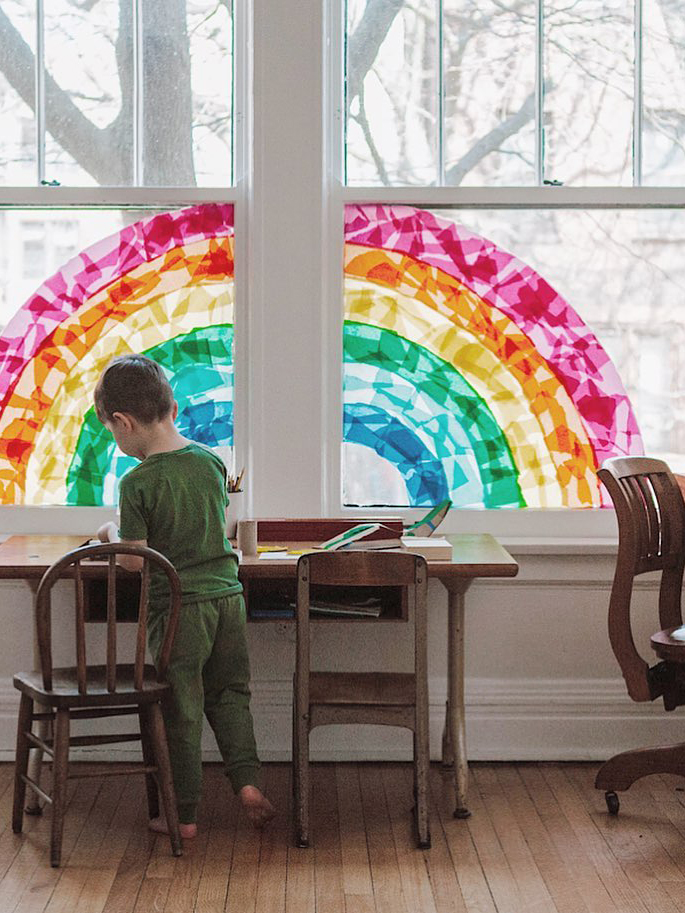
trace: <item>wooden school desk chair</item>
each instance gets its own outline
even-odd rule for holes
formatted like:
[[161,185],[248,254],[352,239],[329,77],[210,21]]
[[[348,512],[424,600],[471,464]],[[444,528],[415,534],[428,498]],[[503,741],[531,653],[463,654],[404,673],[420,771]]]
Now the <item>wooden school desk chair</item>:
[[[619,533],[619,544],[609,609],[609,634],[613,651],[620,665],[630,697],[637,703],[661,698],[667,712],[685,704],[685,641],[672,637],[671,633],[682,625],[681,594],[685,561],[685,504],[678,485],[666,463],[656,459],[641,457],[607,459],[598,474],[610,495],[616,510]],[[596,788],[605,790],[608,810],[613,814],[618,814],[619,802],[616,792],[628,789],[635,781],[649,774],[666,773],[685,775],[685,742],[674,746],[631,750],[616,755],[601,766],[595,781]],[[631,623],[631,603],[635,578],[647,572],[657,572],[659,576],[658,621],[660,629],[651,636],[651,646],[660,662],[651,666],[642,658],[635,645]]]
[[[169,827],[173,855],[181,855],[181,846],[176,805],[160,703],[169,688],[165,676],[178,621],[181,597],[180,581],[173,567],[165,557],[152,549],[115,543],[80,548],[65,555],[48,569],[41,580],[36,595],[36,622],[41,671],[15,674],[13,684],[21,693],[17,739],[13,815],[13,831],[18,834],[22,829],[26,785],[30,787],[52,806],[51,841],[51,866],[60,866],[67,778],[145,773],[150,817],[159,815],[158,786]],[[139,556],[144,559],[133,664],[117,664],[117,577],[116,558],[118,554]],[[97,571],[92,559],[107,560],[106,664],[87,665],[86,642],[84,584]],[[75,580],[75,643],[76,665],[65,668],[53,668],[51,630],[53,584],[65,576]],[[141,739],[145,765],[93,772],[72,773],[69,768],[69,746],[108,744]],[[171,589],[168,622],[157,669],[145,664],[148,589],[151,564],[165,573]],[[70,727],[73,720],[116,716],[138,714],[140,732],[125,734],[70,736]],[[52,758],[52,789],[49,795],[27,776],[29,752],[34,746]],[[52,738],[43,738],[32,731],[33,721],[51,721],[54,734]]]
[[[418,845],[421,849],[431,847],[427,806],[429,755],[426,623],[427,601],[427,569],[425,559],[418,555],[387,551],[352,551],[303,555],[298,561],[296,617],[297,641],[293,704],[293,775],[296,846],[307,847],[310,841],[310,796],[309,733],[317,726],[332,724],[382,724],[410,728],[414,735],[414,763],[415,809]],[[351,595],[357,587],[402,588],[414,598],[414,670],[406,673],[310,671],[310,607],[314,587],[319,600],[328,587],[344,588]]]

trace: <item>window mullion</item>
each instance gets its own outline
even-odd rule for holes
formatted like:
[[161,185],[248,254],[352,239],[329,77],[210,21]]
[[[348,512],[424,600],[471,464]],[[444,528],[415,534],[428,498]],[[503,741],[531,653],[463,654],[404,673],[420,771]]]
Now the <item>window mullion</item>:
[[535,79],[535,179],[537,185],[542,185],[544,178],[544,129],[543,125],[544,109],[544,73],[543,36],[544,21],[543,0],[536,0],[536,51],[535,64],[536,68]]
[[443,0],[437,0],[438,33],[437,37],[438,41],[438,164],[438,186],[445,186],[445,159],[444,136],[445,102],[445,84],[444,35],[444,7]]
[[134,111],[133,126],[133,186],[143,186],[144,180],[144,100],[143,83],[144,77],[143,44],[143,28],[142,5],[141,0],[132,0],[133,42],[133,107]]
[[37,163],[37,184],[42,184],[46,179],[45,118],[45,58],[44,35],[44,7],[43,0],[37,0],[36,9],[36,43],[35,66],[35,93],[36,141]]
[[635,0],[634,20],[634,47],[635,55],[634,78],[634,105],[633,128],[633,180],[634,186],[642,186],[642,143],[643,109],[643,85],[642,78],[643,74],[642,61],[643,40],[642,31],[642,0]]

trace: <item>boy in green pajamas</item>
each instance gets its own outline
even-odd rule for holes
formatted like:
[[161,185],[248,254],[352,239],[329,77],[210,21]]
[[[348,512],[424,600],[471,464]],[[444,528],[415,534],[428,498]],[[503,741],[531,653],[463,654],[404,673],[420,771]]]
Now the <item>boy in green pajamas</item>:
[[[100,377],[94,394],[97,417],[111,431],[121,451],[142,461],[122,479],[120,490],[120,524],[107,523],[97,531],[100,540],[146,545],[164,554],[176,568],[182,584],[182,608],[168,672],[172,695],[163,708],[182,834],[186,839],[197,835],[196,815],[201,789],[201,736],[204,712],[213,730],[232,786],[254,826],[261,827],[274,815],[274,808],[257,786],[259,766],[250,711],[249,666],[245,633],[245,606],[237,571],[237,560],[225,535],[226,469],[220,458],[208,448],[181,436],[174,424],[179,409],[160,365],[142,355],[125,355],[113,360]],[[151,572],[148,645],[156,660],[163,639],[168,592],[165,574]],[[134,555],[118,557],[123,567],[139,571],[143,560]],[[151,829],[163,833],[167,828],[163,818],[150,821]]]

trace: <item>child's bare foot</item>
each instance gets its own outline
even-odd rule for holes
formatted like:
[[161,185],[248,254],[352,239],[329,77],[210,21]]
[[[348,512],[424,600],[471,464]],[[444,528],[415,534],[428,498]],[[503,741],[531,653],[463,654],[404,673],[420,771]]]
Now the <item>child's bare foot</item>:
[[[148,825],[149,830],[155,833],[164,834],[169,834],[167,820],[163,817],[159,817],[154,819],[150,819]],[[181,823],[179,825],[180,836],[184,839],[191,839],[196,837],[197,833],[197,825],[194,823],[187,824]]]
[[248,818],[255,828],[261,828],[268,823],[275,814],[275,810],[270,802],[256,786],[246,785],[239,792],[239,797]]

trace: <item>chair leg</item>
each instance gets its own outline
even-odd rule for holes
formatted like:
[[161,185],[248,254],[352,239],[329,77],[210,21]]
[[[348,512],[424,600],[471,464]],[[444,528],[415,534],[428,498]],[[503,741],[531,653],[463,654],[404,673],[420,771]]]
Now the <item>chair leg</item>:
[[182,856],[182,847],[179,826],[178,813],[165,729],[159,703],[152,703],[148,708],[141,708],[142,713],[148,716],[150,733],[158,775],[158,783],[166,818],[173,856]]
[[53,749],[52,815],[51,834],[51,867],[59,867],[61,860],[61,852],[68,770],[70,727],[70,711],[65,709],[56,709]]
[[418,840],[417,844],[420,849],[430,849],[431,841],[429,826],[428,803],[428,781],[430,757],[429,752],[429,736],[426,719],[423,723],[419,720],[414,738],[415,806],[417,833]]
[[[155,762],[154,751],[150,731],[149,718],[144,711],[142,707],[139,707],[139,721],[141,736],[141,741],[144,763],[146,767],[155,767]],[[148,814],[150,819],[158,818],[160,813],[159,806],[159,795],[155,778],[152,773],[145,773],[145,779],[148,808]]]
[[298,744],[296,720],[296,705],[293,699],[291,718],[291,733],[292,743],[291,750],[292,786],[293,808],[297,808],[299,801],[299,775],[296,761],[298,756]]
[[309,758],[309,735],[308,720],[300,713],[296,713],[294,732],[295,736],[294,743],[293,768],[296,800],[295,798],[296,845],[300,847],[308,847],[310,839],[309,826],[310,777]]
[[22,832],[24,807],[26,794],[26,783],[23,777],[27,775],[30,748],[30,744],[27,735],[31,728],[33,713],[33,700],[27,695],[22,692],[20,703],[17,728],[17,736],[15,758],[15,771],[12,828],[14,833]]

